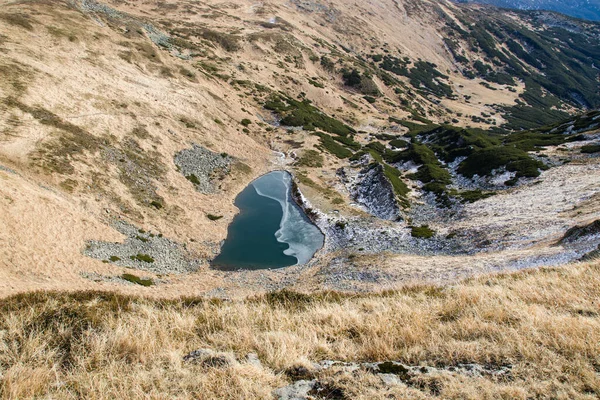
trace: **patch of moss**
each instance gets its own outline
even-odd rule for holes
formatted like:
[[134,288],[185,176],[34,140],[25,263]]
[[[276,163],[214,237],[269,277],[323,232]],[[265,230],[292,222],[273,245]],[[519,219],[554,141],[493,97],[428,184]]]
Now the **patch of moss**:
[[206,215],[209,220],[214,221],[220,220],[224,216],[220,216],[211,214],[208,214]]
[[311,85],[315,86],[315,87],[323,89],[325,86],[321,83],[318,81],[314,79],[309,78],[308,81]]
[[372,104],[376,103],[377,99],[375,97],[369,96],[363,96],[363,100],[364,98],[368,103]]

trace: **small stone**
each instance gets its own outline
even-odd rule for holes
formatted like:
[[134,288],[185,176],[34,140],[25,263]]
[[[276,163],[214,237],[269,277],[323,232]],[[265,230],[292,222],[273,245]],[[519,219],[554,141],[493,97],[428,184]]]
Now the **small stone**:
[[225,368],[231,365],[233,363],[232,362],[231,358],[226,356],[227,355],[217,355],[213,356],[210,356],[206,358],[201,361],[201,365],[205,367],[216,368]]
[[184,361],[194,361],[205,358],[209,357],[215,354],[214,350],[208,349],[199,349],[193,351],[189,353],[185,356],[183,358]]
[[378,374],[385,386],[406,386],[398,376],[394,374],[384,373],[382,373]]
[[308,394],[316,385],[317,381],[315,380],[308,381],[304,380],[300,380],[291,385],[275,390],[274,393],[278,400],[305,400],[309,399]]
[[247,353],[246,359],[247,363],[253,366],[258,367],[262,367],[262,364],[257,354],[255,353],[249,353],[248,355]]

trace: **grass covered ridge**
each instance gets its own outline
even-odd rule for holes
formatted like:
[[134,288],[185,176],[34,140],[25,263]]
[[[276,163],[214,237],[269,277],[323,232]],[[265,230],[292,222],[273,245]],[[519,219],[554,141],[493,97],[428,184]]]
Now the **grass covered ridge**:
[[[411,287],[395,292],[349,296],[333,293],[309,296],[291,292],[279,292],[247,300],[223,302],[199,299],[153,300],[100,292],[20,294],[0,301],[0,394],[2,398],[88,398],[101,399],[124,398],[271,398],[272,389],[291,383],[286,371],[317,360],[374,361],[398,360],[413,365],[447,366],[471,362],[489,365],[513,365],[508,379],[451,375],[434,378],[435,385],[411,386],[385,386],[378,377],[365,371],[316,374],[318,379],[337,390],[341,398],[435,398],[432,388],[443,398],[465,399],[596,398],[600,395],[600,311],[596,299],[600,298],[600,264],[596,263],[481,277],[443,288],[431,286]],[[205,347],[234,353],[242,362],[228,367],[216,367],[182,362],[182,357],[190,351]],[[249,365],[242,360],[248,352],[256,352],[263,363],[261,367]]]

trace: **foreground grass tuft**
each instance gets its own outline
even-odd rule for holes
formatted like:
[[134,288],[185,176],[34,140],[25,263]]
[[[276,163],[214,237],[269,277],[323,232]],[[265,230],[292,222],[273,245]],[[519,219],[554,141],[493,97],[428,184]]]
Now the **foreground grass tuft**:
[[[160,300],[99,292],[32,292],[0,300],[0,393],[3,398],[92,398],[96,399],[135,398],[272,398],[272,390],[292,383],[295,370],[314,377],[346,398],[459,399],[529,399],[533,398],[588,399],[600,397],[600,309],[596,301],[600,296],[600,262],[575,264],[564,267],[485,276],[446,287],[421,285],[377,294],[347,295],[337,293],[303,294],[285,290],[245,300],[215,301],[199,298]],[[407,364],[450,368],[464,362],[491,366],[512,366],[508,377],[449,374],[441,377],[424,377],[424,385],[386,386],[378,376],[363,370],[320,372],[312,369],[310,362],[328,359],[344,361],[400,361]],[[241,362],[217,366],[181,362],[184,355],[200,347],[231,353]],[[247,353],[256,352],[263,366],[254,366],[243,361]],[[390,373],[403,373],[388,362]]]

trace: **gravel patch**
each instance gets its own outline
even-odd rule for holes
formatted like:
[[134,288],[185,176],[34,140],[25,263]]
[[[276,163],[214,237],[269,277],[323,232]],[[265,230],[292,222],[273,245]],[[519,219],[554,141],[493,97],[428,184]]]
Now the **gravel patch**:
[[183,245],[166,238],[161,235],[143,231],[128,223],[120,220],[111,224],[115,229],[126,236],[126,240],[122,243],[117,243],[97,241],[89,241],[83,252],[86,256],[112,263],[119,266],[152,272],[158,274],[180,274],[193,272],[198,270],[201,260],[191,256]]
[[216,181],[229,173],[233,158],[225,154],[218,154],[194,143],[192,148],[183,150],[175,155],[174,161],[179,171],[189,180],[193,183],[197,191],[204,194],[213,193],[217,192],[218,188]]

